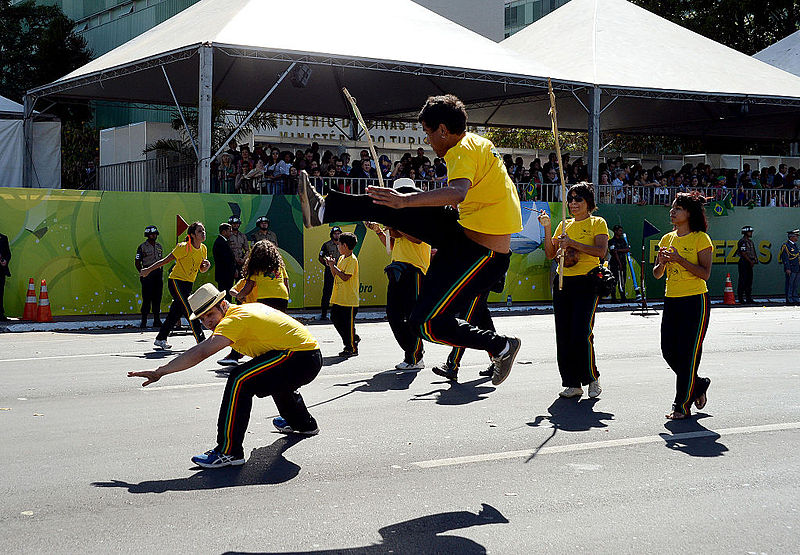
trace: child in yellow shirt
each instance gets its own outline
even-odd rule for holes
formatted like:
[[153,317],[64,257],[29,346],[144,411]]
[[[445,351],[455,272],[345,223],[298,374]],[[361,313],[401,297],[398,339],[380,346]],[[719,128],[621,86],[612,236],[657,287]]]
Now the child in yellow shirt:
[[334,276],[334,282],[331,300],[330,315],[332,323],[342,338],[344,346],[344,350],[338,354],[343,357],[357,356],[360,338],[356,333],[354,324],[359,304],[359,267],[357,257],[352,253],[358,241],[354,233],[342,233],[339,240],[338,248],[340,255],[337,261],[331,257],[326,257],[325,261]]

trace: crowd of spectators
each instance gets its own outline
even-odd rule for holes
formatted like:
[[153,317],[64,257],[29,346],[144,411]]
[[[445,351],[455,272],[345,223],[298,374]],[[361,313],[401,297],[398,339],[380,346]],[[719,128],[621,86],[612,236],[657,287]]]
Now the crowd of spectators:
[[[751,171],[750,164],[745,163],[741,169],[714,169],[710,164],[700,163],[696,165],[686,164],[678,170],[663,171],[658,165],[648,168],[643,167],[641,163],[627,163],[621,158],[615,158],[599,165],[599,181],[596,187],[598,202],[606,203],[667,205],[672,202],[676,193],[697,190],[701,191],[706,197],[721,201],[727,200],[734,206],[800,206],[800,172],[795,168],[782,164]],[[510,155],[504,155],[504,161],[509,173],[518,185],[521,200],[560,200],[558,163],[555,154],[551,153],[547,162],[543,164],[537,157],[526,168],[520,156],[513,160]],[[590,180],[588,168],[581,157],[570,164],[568,153],[563,158],[565,179],[568,185]]]
[[[322,151],[316,142],[304,150],[284,150],[272,145],[258,145],[251,151],[249,144],[238,145],[232,140],[228,148],[212,166],[212,190],[223,193],[293,194],[296,190],[298,171],[306,170],[321,192],[333,189],[349,193],[361,192],[381,174],[385,180],[407,177],[415,180],[423,190],[440,186],[447,182],[447,169],[443,159],[430,159],[421,146],[415,156],[408,152],[394,162],[384,153],[375,162],[365,148],[356,159],[346,152],[335,154],[330,150]],[[659,166],[644,168],[640,162],[627,162],[619,157],[600,164],[596,195],[600,203],[668,205],[679,191],[699,190],[707,197],[729,202],[735,206],[800,206],[800,171],[784,164],[751,171],[750,164],[744,164],[742,169],[714,169],[707,163],[687,164],[678,170],[663,171]],[[560,178],[556,153],[550,153],[546,162],[536,158],[526,165],[521,156],[503,155],[503,162],[511,178],[517,185],[521,200],[560,201]],[[581,156],[572,162],[569,152],[562,157],[565,180],[568,185],[590,180],[589,169]]]
[[290,194],[296,191],[298,173],[303,170],[324,189],[334,188],[343,192],[355,192],[355,187],[378,177],[379,172],[385,180],[406,177],[422,182],[444,182],[446,178],[446,168],[442,159],[438,158],[431,159],[426,156],[423,148],[418,148],[415,156],[407,152],[398,161],[393,161],[386,155],[379,156],[377,163],[372,159],[368,150],[361,150],[358,158],[353,159],[349,153],[334,154],[331,150],[320,151],[319,144],[315,142],[305,150],[284,150],[272,145],[257,145],[252,151],[247,143],[237,147],[236,141],[231,141],[228,148],[212,166],[212,190],[221,193],[279,193]]

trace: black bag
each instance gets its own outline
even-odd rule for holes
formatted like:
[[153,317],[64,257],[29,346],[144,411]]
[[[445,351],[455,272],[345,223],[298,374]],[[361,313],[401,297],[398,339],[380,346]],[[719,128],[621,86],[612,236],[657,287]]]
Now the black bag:
[[602,265],[598,265],[587,273],[586,275],[591,278],[591,282],[594,293],[600,297],[605,297],[611,295],[617,285],[617,280],[613,273],[609,269]]

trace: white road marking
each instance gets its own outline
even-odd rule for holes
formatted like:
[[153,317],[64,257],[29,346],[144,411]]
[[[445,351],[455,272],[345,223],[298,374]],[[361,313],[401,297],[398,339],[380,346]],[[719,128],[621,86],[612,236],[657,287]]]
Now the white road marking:
[[25,361],[48,360],[52,360],[72,358],[98,357],[111,356],[138,355],[143,355],[142,351],[135,351],[133,352],[105,353],[85,354],[67,355],[32,357],[24,358],[4,359],[0,359],[0,363],[5,362],[20,362]]
[[800,429],[800,422],[783,423],[730,428],[714,431],[709,430],[674,434],[668,434],[583,443],[568,445],[545,447],[538,450],[532,449],[484,454],[415,462],[411,464],[421,468],[431,468],[460,465],[472,463],[529,457],[535,453],[539,455],[581,451],[605,448],[677,441],[705,437]]

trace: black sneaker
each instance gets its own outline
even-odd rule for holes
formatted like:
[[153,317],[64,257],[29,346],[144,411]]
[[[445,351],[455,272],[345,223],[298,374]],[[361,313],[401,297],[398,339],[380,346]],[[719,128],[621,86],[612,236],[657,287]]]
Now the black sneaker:
[[296,430],[289,426],[286,420],[282,417],[277,417],[273,419],[273,425],[279,433],[290,434],[294,434],[308,436],[313,436],[319,434],[319,428],[317,427],[311,430]]
[[457,381],[458,371],[458,367],[453,365],[448,362],[446,362],[440,366],[436,366],[432,368],[433,372],[438,375],[453,381]]
[[358,350],[356,349],[352,349],[348,348],[344,348],[338,355],[338,356],[343,357],[349,357],[358,356]]
[[479,376],[484,377],[490,377],[494,375],[495,369],[496,368],[494,363],[492,363],[488,368],[479,372]]
[[509,375],[514,361],[521,346],[521,340],[513,337],[507,338],[508,346],[507,352],[501,356],[493,356],[492,361],[495,368],[492,377],[492,385],[500,385]]
[[324,197],[318,193],[311,183],[305,170],[300,170],[298,177],[298,197],[300,201],[304,227],[309,228],[319,226],[322,224],[319,214],[320,208],[324,206]]

